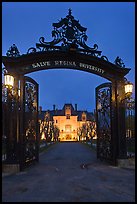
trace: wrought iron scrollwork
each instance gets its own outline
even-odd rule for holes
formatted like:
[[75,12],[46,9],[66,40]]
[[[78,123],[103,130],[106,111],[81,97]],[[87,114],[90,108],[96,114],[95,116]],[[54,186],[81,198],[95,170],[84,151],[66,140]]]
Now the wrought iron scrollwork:
[[[93,47],[90,47],[86,44],[88,37],[86,33],[87,28],[84,27],[80,25],[79,20],[75,20],[73,16],[72,15],[72,11],[70,8],[68,14],[65,18],[61,18],[61,20],[57,23],[53,23],[52,25],[54,29],[52,30],[52,34],[53,40],[49,42],[46,41],[44,37],[40,37],[39,39],[39,43],[36,43],[36,47],[30,47],[27,52],[27,54],[36,53],[36,52],[53,51],[57,51],[55,50],[62,51],[74,51],[79,53],[83,53],[87,55],[96,56],[94,57],[99,57],[104,60],[108,61],[108,58],[105,56],[101,56],[102,51],[98,50],[98,45],[94,43]],[[20,56],[20,52],[15,44],[13,44],[9,49],[6,54],[9,57],[18,57]],[[119,67],[124,67],[124,65],[120,58],[116,57],[118,58],[115,61],[116,65],[121,66]]]
[[[46,42],[44,37],[40,37],[39,39],[39,43],[36,43],[36,48],[31,47],[30,49],[29,47],[27,54],[31,53],[32,52],[36,52],[38,48],[40,52],[41,51],[45,51],[60,50],[75,50],[76,52],[88,54],[89,55],[98,57],[101,56],[101,51],[98,50],[98,46],[96,43],[92,48],[87,45],[86,42],[88,38],[86,34],[86,30],[88,29],[80,25],[79,21],[74,19],[74,18],[72,15],[72,11],[70,8],[68,14],[65,18],[61,18],[61,20],[57,23],[53,23],[54,30],[52,32],[52,37],[54,38],[52,41],[48,42]],[[108,61],[108,59],[106,56],[102,56],[101,58]]]
[[25,107],[26,111],[35,111],[37,107],[35,106],[37,105],[36,101],[37,93],[35,87],[31,82],[27,82],[25,86],[25,97],[26,101],[25,102],[26,106]]
[[101,56],[101,59],[108,61],[108,58],[105,56]]
[[25,158],[26,162],[33,160],[36,158],[36,134],[34,120],[32,119],[33,120],[28,120],[28,124],[27,122],[28,128],[26,130],[25,147]]
[[32,47],[28,49],[27,54],[31,53],[35,53],[36,52],[36,48]]
[[111,137],[111,89],[108,85],[108,87],[104,87],[98,90],[97,95],[97,114],[98,122],[97,120],[98,126],[98,139],[97,137],[98,143],[98,154],[100,159],[111,160],[112,156]]
[[24,127],[25,132],[24,145],[24,150],[25,162],[26,164],[32,162],[37,159],[38,150],[37,149],[37,108],[38,110],[37,103],[37,85],[29,80],[27,79],[25,82],[25,110],[24,108],[25,116],[24,122],[25,124],[25,129]]
[[[98,112],[102,114],[99,115],[103,118],[98,122],[100,122],[100,126],[103,127],[109,128],[110,122],[110,89],[108,88],[104,88],[100,90],[99,89],[98,96]],[[104,117],[107,116],[109,117]]]

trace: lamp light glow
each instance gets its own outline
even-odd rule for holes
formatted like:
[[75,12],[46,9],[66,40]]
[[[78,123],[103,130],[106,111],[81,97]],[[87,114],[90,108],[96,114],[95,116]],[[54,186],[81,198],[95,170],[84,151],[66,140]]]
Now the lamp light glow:
[[11,89],[14,85],[14,77],[8,74],[5,74],[4,79],[4,83],[7,88],[10,87]]
[[125,85],[125,94],[132,94],[133,86],[134,85],[130,82],[127,82]]

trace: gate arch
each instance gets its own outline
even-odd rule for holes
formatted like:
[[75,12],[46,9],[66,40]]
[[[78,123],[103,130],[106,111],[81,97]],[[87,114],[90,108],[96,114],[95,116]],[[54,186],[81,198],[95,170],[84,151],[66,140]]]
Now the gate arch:
[[[4,65],[6,71],[10,74],[14,76],[15,80],[16,88],[20,88],[21,92],[20,101],[21,113],[20,118],[24,114],[23,110],[24,86],[24,78],[25,74],[42,70],[54,69],[65,68],[73,69],[88,72],[100,76],[108,80],[112,83],[112,93],[111,102],[113,111],[112,115],[113,125],[112,130],[116,141],[115,145],[117,145],[115,153],[115,164],[117,159],[125,159],[126,157],[125,125],[123,122],[125,118],[125,112],[124,114],[125,107],[124,100],[124,90],[125,76],[130,70],[130,68],[126,68],[124,64],[121,59],[117,57],[114,63],[109,62],[106,56],[101,56],[102,51],[98,51],[98,45],[94,44],[93,49],[86,45],[87,37],[86,32],[86,28],[80,25],[79,21],[75,20],[70,9],[68,15],[57,23],[53,23],[54,30],[52,32],[53,41],[49,42],[45,41],[44,37],[39,38],[39,43],[36,43],[36,47],[29,48],[27,54],[20,55],[19,50],[14,43],[7,52],[7,56],[2,56],[2,61]],[[20,136],[24,134],[23,126],[20,122],[19,130],[20,128]],[[21,167],[23,169],[23,163]],[[56,45],[61,43],[61,45]]]
[[85,54],[79,53],[76,51],[67,50],[69,51],[49,51],[32,53],[28,54],[24,54],[18,57],[13,57],[13,58],[5,56],[2,57],[2,60],[5,67],[8,71],[9,73],[19,75],[24,75],[29,73],[38,71],[43,70],[61,68],[66,68],[84,71],[87,72],[92,73],[107,79],[111,81],[115,80],[119,80],[123,78],[130,70],[129,68],[125,68],[117,66],[116,65],[112,63],[96,57]]

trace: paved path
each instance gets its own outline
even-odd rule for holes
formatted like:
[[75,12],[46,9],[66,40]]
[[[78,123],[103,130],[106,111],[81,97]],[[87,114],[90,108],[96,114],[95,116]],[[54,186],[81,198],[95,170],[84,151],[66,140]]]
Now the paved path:
[[[39,164],[30,167],[23,172],[20,172],[14,175],[7,176],[2,178],[2,201],[5,202],[135,202],[135,170],[130,170],[124,169],[107,165],[99,161],[97,161],[95,152],[90,148],[84,144],[76,142],[64,143],[58,143],[53,145],[44,153],[40,154],[40,160]],[[89,164],[86,166],[82,165],[84,164]]]

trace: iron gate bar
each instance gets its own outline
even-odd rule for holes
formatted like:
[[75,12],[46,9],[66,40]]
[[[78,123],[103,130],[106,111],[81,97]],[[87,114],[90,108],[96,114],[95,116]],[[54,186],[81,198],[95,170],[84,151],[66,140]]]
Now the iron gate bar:
[[[28,165],[36,161],[37,163],[39,160],[39,139],[38,120],[38,85],[36,81],[31,78],[27,76],[22,77],[20,78],[21,84],[21,102],[20,121],[20,167],[22,171],[27,165]],[[36,110],[31,112],[27,112],[25,106],[28,102],[26,96],[27,96],[26,89],[26,85],[27,83],[31,83],[32,86],[34,86],[36,94],[35,103],[36,101]],[[26,129],[27,127],[29,131],[30,130],[28,126],[29,118],[31,121],[31,123],[34,119],[34,131],[32,135],[32,139],[29,137],[27,141],[26,133]],[[33,107],[33,105],[31,102],[30,107],[32,105]],[[34,139],[33,140],[35,134],[36,138]],[[33,92],[29,93],[31,94],[32,93],[33,95]],[[30,96],[30,100],[32,99]],[[27,152],[25,151],[28,150]]]
[[[25,160],[25,164],[28,163],[30,163],[34,161],[38,161],[39,150],[38,149],[39,144],[38,133],[38,85],[32,78],[25,76],[24,93],[24,106],[25,104],[24,110],[25,122],[24,120],[25,126],[24,131],[24,135],[25,149],[26,147],[24,154],[26,156]],[[28,134],[27,136],[27,132],[28,130]],[[27,152],[25,151],[28,150]],[[26,129],[27,128],[29,129]]]
[[104,160],[114,165],[116,164],[116,159],[115,150],[113,147],[115,146],[116,142],[115,138],[114,140],[115,135],[113,131],[113,123],[114,123],[112,115],[112,83],[104,83],[96,87],[96,115],[97,133],[97,158]]

